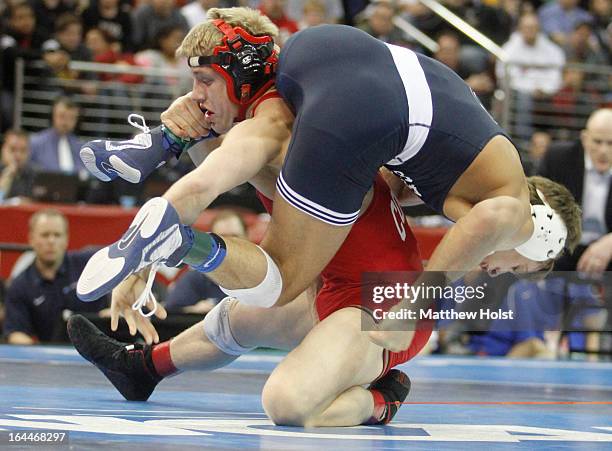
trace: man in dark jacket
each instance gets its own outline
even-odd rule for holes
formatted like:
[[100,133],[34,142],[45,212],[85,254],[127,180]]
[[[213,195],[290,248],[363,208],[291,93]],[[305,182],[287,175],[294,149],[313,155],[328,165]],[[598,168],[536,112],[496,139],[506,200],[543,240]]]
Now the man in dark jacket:
[[586,128],[582,131],[580,140],[570,144],[553,145],[547,153],[540,168],[540,174],[566,186],[580,204],[583,211],[583,230],[581,243],[572,255],[565,256],[557,262],[556,269],[571,271],[575,270],[593,274],[600,274],[609,269],[612,258],[612,191],[610,187],[612,176],[612,109],[605,108],[594,111],[587,121]]
[[21,130],[13,129],[7,131],[4,135],[0,152],[0,203],[6,199],[18,197],[23,198],[28,198],[32,196],[32,187],[34,179],[34,172],[29,164],[30,160],[30,150],[29,141],[27,133]]
[[40,210],[31,217],[29,239],[35,255],[34,262],[12,280],[6,294],[6,317],[3,331],[8,343],[26,345],[42,342],[55,341],[62,337],[65,329],[62,320],[64,310],[95,312],[104,309],[109,303],[108,295],[87,305],[76,298],[75,288],[77,279],[93,251],[73,252],[66,252],[68,241],[68,221],[58,210]]

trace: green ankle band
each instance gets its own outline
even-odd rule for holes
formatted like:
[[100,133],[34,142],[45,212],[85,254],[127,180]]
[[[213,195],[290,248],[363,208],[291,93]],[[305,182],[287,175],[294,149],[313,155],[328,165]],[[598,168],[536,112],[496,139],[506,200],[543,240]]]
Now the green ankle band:
[[174,142],[180,147],[183,152],[188,149],[195,144],[196,140],[190,139],[191,138],[185,139],[180,137],[172,132],[169,128],[162,124],[162,132],[165,133],[168,138]]
[[201,232],[193,229],[194,236],[193,245],[182,261],[190,266],[197,266],[208,259],[215,244],[215,242],[211,235],[205,232]]

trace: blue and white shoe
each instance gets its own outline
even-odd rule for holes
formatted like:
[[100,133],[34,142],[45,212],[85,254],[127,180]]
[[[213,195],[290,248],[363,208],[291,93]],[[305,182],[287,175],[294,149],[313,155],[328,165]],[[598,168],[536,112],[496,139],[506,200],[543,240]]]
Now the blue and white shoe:
[[[83,145],[80,151],[80,157],[89,172],[102,181],[110,181],[120,177],[131,183],[139,183],[144,180],[156,169],[162,166],[173,156],[180,157],[181,153],[200,140],[185,140],[176,136],[162,125],[152,129],[148,128],[144,118],[137,114],[129,114],[128,119],[129,124],[143,131],[132,139],[122,141],[94,140]],[[219,136],[211,133],[206,138]]]
[[152,264],[154,269],[161,263],[171,266],[178,266],[193,244],[193,233],[189,227],[180,224],[177,212],[168,201],[160,197],[156,197],[145,203],[136,216],[125,234],[116,242],[96,252],[89,260],[78,281],[76,290],[78,298],[88,303],[108,293],[121,282],[129,276]]

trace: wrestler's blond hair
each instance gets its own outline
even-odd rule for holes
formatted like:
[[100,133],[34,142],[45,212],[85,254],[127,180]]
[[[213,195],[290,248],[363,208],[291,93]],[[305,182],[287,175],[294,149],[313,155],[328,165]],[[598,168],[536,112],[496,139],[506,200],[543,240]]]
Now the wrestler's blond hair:
[[253,36],[271,36],[274,40],[278,35],[278,27],[272,23],[269,18],[258,11],[247,7],[233,7],[231,8],[212,8],[208,10],[207,15],[208,20],[197,25],[191,29],[177,50],[176,55],[180,57],[206,56],[212,55],[215,47],[221,44],[223,33],[211,22],[216,19],[222,19],[228,24],[233,27],[238,26],[242,28]]

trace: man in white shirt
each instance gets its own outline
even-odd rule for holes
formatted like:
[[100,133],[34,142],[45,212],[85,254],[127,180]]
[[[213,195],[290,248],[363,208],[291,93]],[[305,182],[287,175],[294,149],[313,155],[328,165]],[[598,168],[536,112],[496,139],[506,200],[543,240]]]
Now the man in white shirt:
[[72,100],[66,97],[60,97],[53,103],[52,116],[52,127],[31,135],[31,161],[33,165],[42,170],[56,172],[77,173],[86,170],[79,156],[79,151],[82,143],[74,133],[79,115],[79,108]]
[[526,14],[521,17],[518,25],[518,29],[502,47],[508,58],[507,63],[498,62],[496,69],[498,79],[501,81],[508,77],[507,82],[516,95],[516,109],[521,112],[516,116],[517,128],[514,134],[521,139],[529,140],[533,131],[532,117],[533,105],[534,100],[545,98],[554,94],[560,89],[562,81],[562,69],[565,62],[565,55],[561,48],[540,32],[539,21],[535,14]]

